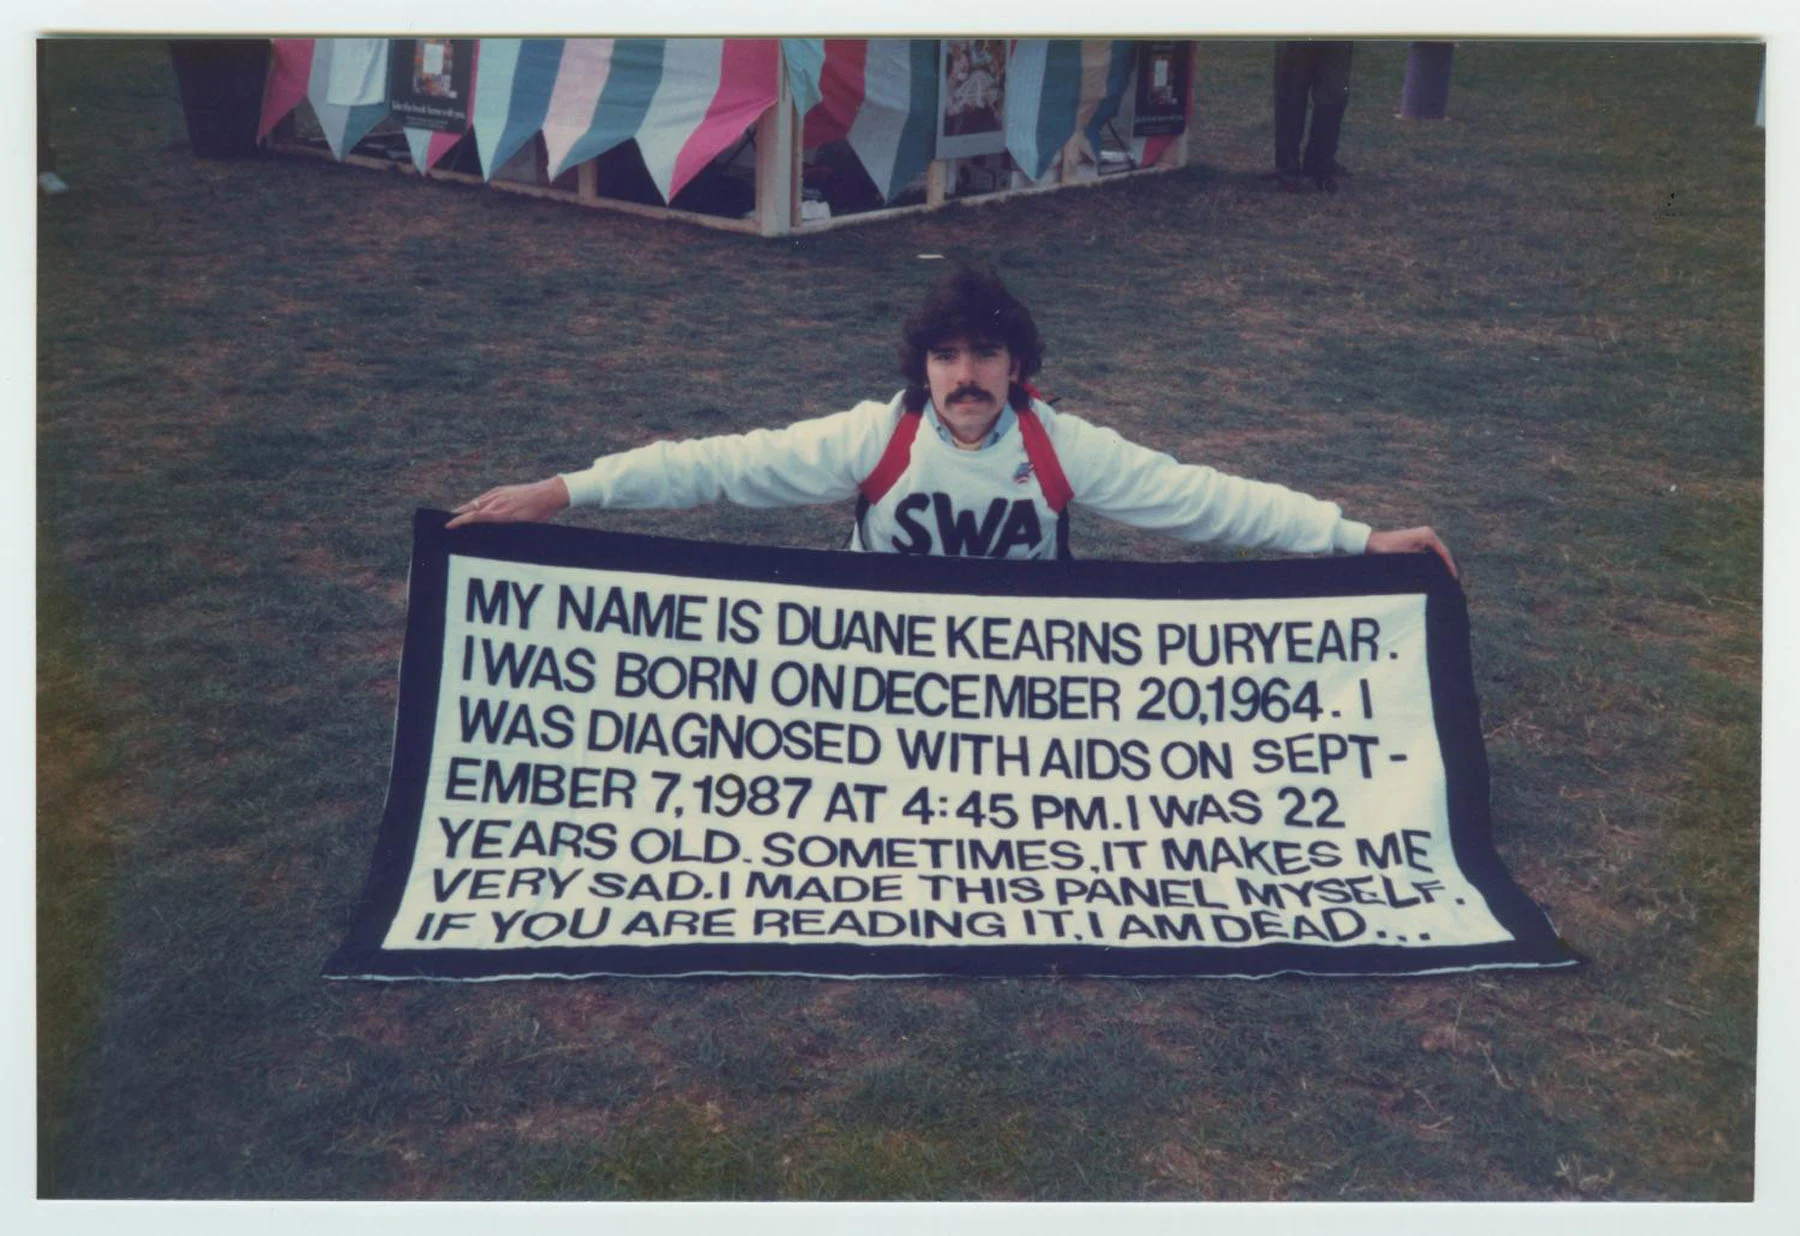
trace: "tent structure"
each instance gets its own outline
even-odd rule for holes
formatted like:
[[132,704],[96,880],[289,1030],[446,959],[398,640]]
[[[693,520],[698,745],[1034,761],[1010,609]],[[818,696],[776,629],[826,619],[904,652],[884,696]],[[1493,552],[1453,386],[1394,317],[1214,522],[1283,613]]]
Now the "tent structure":
[[[785,235],[968,200],[1052,189],[1185,165],[1194,76],[1192,44],[1095,40],[747,39],[274,39],[257,137],[276,150],[321,152],[353,164],[409,167],[422,175],[485,182],[501,188],[766,235]],[[742,173],[749,208],[721,212],[679,208],[684,190],[727,163]],[[851,160],[865,199],[845,214],[808,183]],[[633,149],[654,191],[620,194],[601,171]]]

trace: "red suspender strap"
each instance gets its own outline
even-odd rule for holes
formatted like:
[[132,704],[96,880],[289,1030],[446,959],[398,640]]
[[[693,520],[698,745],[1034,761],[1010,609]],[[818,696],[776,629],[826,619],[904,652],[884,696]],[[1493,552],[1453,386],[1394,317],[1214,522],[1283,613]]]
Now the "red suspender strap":
[[860,488],[863,499],[871,505],[880,501],[905,471],[910,461],[912,445],[922,419],[922,411],[910,410],[903,412],[877,466],[861,484]]
[[1072,499],[1072,491],[1041,421],[1030,407],[1021,407],[1016,410],[1024,448],[1046,500],[1053,510],[1061,514]]

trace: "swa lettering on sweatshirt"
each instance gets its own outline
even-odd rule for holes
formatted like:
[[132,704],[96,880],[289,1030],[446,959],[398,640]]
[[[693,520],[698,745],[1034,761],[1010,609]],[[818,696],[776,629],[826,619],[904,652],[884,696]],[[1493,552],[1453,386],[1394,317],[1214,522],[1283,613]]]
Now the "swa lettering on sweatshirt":
[[1025,499],[992,498],[983,513],[955,506],[949,494],[916,492],[901,498],[892,515],[900,533],[891,542],[891,551],[906,554],[941,554],[945,556],[1003,558],[1015,546],[1034,547],[1044,539],[1035,502]]

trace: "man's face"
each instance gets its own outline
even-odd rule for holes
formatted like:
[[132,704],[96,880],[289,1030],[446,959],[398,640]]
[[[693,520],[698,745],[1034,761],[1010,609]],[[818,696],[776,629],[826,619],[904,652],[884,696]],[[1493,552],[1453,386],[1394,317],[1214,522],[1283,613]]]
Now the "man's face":
[[932,402],[946,428],[962,444],[977,445],[987,436],[1006,403],[1010,384],[1018,379],[1019,365],[1003,343],[959,337],[941,342],[929,349],[926,356],[926,374]]

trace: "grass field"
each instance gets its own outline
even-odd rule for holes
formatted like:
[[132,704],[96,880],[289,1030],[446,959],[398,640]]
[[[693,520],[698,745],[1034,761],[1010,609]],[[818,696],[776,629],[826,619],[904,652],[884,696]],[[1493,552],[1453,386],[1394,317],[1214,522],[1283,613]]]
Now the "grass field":
[[[58,43],[49,57],[50,120],[71,194],[39,203],[38,447],[40,1192],[49,1197],[304,1198],[1749,1199],[1754,1189],[1762,545],[1763,133],[1752,126],[1761,50],[1748,45],[1462,44],[1447,123],[1395,120],[1405,46],[1360,43],[1341,158],[1357,173],[1336,196],[1269,193],[1268,43],[1205,43],[1195,167],[1179,174],[781,241],[762,241],[301,160],[201,161],[191,157],[164,44]],[[321,981],[366,872],[385,788],[413,511],[661,437],[774,425],[891,393],[897,322],[940,267],[922,252],[991,259],[1034,310],[1050,344],[1043,384],[1074,409],[1182,457],[1328,496],[1379,527],[1433,522],[1463,562],[1501,854],[1591,964],[1570,975],[1484,974],[1398,981],[614,981],[382,986]],[[843,511],[575,516],[591,526],[749,543],[833,547]],[[1080,555],[1173,561],[1195,550],[1078,518]]]

